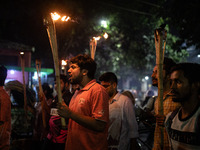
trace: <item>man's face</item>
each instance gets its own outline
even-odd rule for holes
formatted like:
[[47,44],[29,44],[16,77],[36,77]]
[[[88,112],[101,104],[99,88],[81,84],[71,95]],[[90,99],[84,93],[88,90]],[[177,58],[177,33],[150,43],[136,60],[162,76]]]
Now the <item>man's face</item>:
[[82,71],[81,71],[79,66],[76,64],[71,64],[69,69],[68,72],[69,76],[69,80],[71,84],[80,84],[83,78]]
[[113,84],[109,82],[101,81],[101,85],[105,87],[106,90],[109,95],[109,97],[112,97],[114,94],[116,90],[114,84],[113,82]]
[[171,83],[171,87],[172,91],[170,92],[170,96],[171,95],[174,102],[183,102],[187,100],[188,100],[191,95],[192,90],[191,86],[192,87],[189,83],[188,79],[184,77],[183,72],[179,70],[177,71],[175,71],[171,73],[171,78],[170,76]]
[[[61,91],[63,90],[65,85],[62,79],[60,79],[60,83]],[[54,85],[56,92],[57,90],[57,85],[55,80]]]
[[[153,72],[151,76],[152,78],[152,85],[157,87],[158,85],[158,74],[157,69],[158,69],[156,65],[153,70]],[[166,72],[163,68],[163,83],[166,84],[164,83],[168,80],[166,74]]]

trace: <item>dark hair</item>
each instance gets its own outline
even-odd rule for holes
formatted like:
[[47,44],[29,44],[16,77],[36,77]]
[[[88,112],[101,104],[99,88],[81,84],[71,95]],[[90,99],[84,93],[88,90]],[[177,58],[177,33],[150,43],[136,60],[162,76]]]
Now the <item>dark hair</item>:
[[117,76],[112,72],[107,72],[103,74],[99,77],[99,81],[101,81],[115,83],[117,84],[118,83]]
[[[68,83],[69,83],[69,80],[67,75],[61,74],[60,75],[60,80],[61,80],[65,83],[63,84]],[[56,78],[54,78],[54,81],[56,81]]]
[[183,73],[184,77],[186,77],[188,80],[190,84],[197,83],[199,83],[200,81],[200,65],[196,63],[180,63],[176,65],[171,69],[171,72],[179,70],[184,72]]
[[0,67],[0,86],[4,86],[5,80],[7,76],[7,70],[2,64]]
[[46,97],[47,99],[52,98],[53,98],[52,93],[53,93],[53,89],[51,88],[50,87],[48,83],[43,83],[42,86],[43,91],[46,91]]
[[165,57],[164,58],[163,64],[163,68],[166,72],[166,75],[169,75],[171,72],[170,71],[172,67],[176,65],[176,64],[171,58]]
[[60,79],[63,80],[64,83],[69,83],[69,80],[67,75],[61,74],[60,75]]
[[89,78],[93,79],[96,71],[96,67],[97,65],[96,63],[89,55],[85,54],[80,54],[76,56],[72,58],[71,58],[70,62],[76,64],[80,67],[81,70],[84,69],[88,70],[88,74],[87,74]]

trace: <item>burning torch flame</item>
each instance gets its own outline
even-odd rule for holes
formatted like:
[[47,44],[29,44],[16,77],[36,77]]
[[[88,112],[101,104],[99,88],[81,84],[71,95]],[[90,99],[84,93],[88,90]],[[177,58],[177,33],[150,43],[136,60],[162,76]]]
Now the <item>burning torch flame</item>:
[[62,60],[61,64],[62,62],[62,66],[66,66],[67,64],[68,63],[64,60]]
[[24,52],[20,52],[20,55],[24,55]]
[[68,16],[69,17],[64,16],[60,19],[63,21],[67,21],[71,18]]
[[56,20],[61,19],[63,21],[67,21],[71,18],[68,16],[69,17],[65,16],[61,17],[58,13],[54,12],[55,13],[51,13],[51,15],[52,19],[56,21]]
[[101,36],[97,36],[99,37],[94,37],[92,38],[96,40],[96,41],[100,40]]
[[[93,39],[97,41],[100,40],[101,36],[97,36],[99,37],[93,37]],[[103,36],[106,40],[108,38],[108,34],[106,33],[105,32]]]
[[50,14],[52,15],[51,16],[53,20],[57,20],[61,18],[61,16],[55,12]]

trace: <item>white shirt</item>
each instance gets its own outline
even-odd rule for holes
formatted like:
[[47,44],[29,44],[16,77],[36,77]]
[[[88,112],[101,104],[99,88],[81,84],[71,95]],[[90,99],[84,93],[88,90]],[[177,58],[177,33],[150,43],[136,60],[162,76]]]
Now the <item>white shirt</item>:
[[108,137],[110,136],[113,138],[111,139],[118,140],[119,142],[118,149],[121,150],[128,150],[130,146],[130,139],[132,138],[136,138],[139,136],[138,131],[138,126],[135,115],[134,107],[131,100],[126,96],[119,93],[117,93],[113,99],[113,104],[112,102],[109,106],[109,124]]

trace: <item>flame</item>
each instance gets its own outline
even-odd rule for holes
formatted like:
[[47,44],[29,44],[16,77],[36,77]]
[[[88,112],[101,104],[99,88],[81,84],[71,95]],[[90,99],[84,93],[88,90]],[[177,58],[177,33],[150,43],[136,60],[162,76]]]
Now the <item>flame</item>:
[[63,21],[69,21],[67,20],[72,19],[68,16],[69,17],[65,16],[61,17],[58,13],[54,12],[55,13],[51,13],[51,15],[52,19],[56,21],[57,20],[61,19]]
[[67,21],[71,18],[68,16],[69,17],[64,16],[60,19],[63,21]]
[[96,41],[100,40],[101,36],[97,36],[99,37],[94,37],[92,38],[96,40]]
[[106,40],[108,37],[108,35],[105,31],[105,34],[103,36]]
[[52,15],[51,16],[53,20],[57,20],[61,18],[61,16],[55,12],[50,14]]
[[64,60],[62,60],[61,64],[62,62],[62,66],[66,66],[67,64],[68,63]]
[[20,52],[20,55],[24,55],[24,52]]

